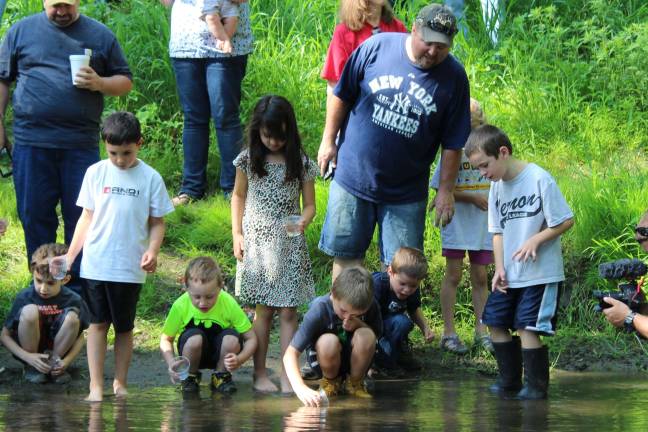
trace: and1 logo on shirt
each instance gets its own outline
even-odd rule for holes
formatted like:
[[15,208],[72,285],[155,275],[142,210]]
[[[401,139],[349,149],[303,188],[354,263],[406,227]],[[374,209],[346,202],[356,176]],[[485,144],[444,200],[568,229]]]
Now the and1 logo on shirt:
[[119,195],[124,196],[139,197],[140,191],[136,189],[132,188],[115,187],[107,186],[103,186],[103,193],[106,194]]
[[[395,93],[392,98],[384,94],[377,94],[373,105],[372,122],[381,127],[398,133],[410,139],[419,128],[420,122],[419,118],[425,111],[425,115],[438,111],[432,95],[414,81],[410,81],[408,91]],[[382,75],[369,81],[369,87],[374,94],[383,90],[400,90],[404,79],[402,76]],[[414,75],[408,75],[411,79]]]
[[501,203],[498,199],[496,203],[496,208],[498,208],[501,217],[500,224],[501,228],[504,229],[505,223],[509,220],[532,217],[538,214],[542,211],[542,198],[534,193],[528,196],[524,196],[517,197],[507,202],[499,204]]

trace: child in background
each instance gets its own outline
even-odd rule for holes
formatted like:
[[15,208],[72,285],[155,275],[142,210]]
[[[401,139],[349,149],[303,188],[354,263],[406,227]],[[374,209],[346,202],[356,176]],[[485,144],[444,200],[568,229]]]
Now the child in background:
[[408,336],[415,324],[421,329],[425,340],[429,342],[434,338],[434,334],[427,322],[421,309],[420,283],[427,276],[428,268],[427,261],[422,252],[416,249],[407,247],[401,247],[396,252],[386,272],[373,272],[374,296],[381,310],[383,335],[378,342],[378,352],[376,360],[379,367],[392,370],[400,368],[407,370],[414,370],[420,368],[420,364],[412,355],[408,342]]
[[163,357],[169,368],[169,374],[174,382],[179,378],[172,368],[174,361],[173,341],[179,335],[177,346],[178,354],[188,358],[190,362],[189,376],[180,382],[184,393],[199,392],[200,373],[199,369],[214,369],[210,382],[211,390],[227,394],[236,391],[231,373],[245,363],[252,355],[256,348],[256,336],[246,315],[232,296],[223,290],[223,279],[219,266],[209,257],[199,257],[192,260],[187,267],[184,278],[185,292],[173,304],[166,318],[160,342],[160,347]]
[[401,21],[394,17],[390,4],[385,0],[341,0],[339,15],[340,15],[340,23],[336,26],[329,46],[325,63],[321,75],[328,83],[327,88],[330,93],[340,78],[343,69],[352,52],[363,42],[373,35],[382,32],[398,32],[407,33],[407,29]]
[[[243,301],[256,305],[254,328],[259,344],[254,356],[254,390],[273,393],[279,389],[268,377],[265,365],[273,316],[277,310],[280,318],[280,339],[282,356],[297,327],[297,306],[308,302],[314,295],[314,285],[306,242],[303,233],[315,216],[315,200],[314,179],[318,172],[318,166],[304,155],[293,108],[284,97],[271,95],[262,97],[255,106],[248,132],[248,147],[235,159],[236,173],[235,185],[231,202],[233,247],[237,261],[237,293]],[[290,236],[284,224],[284,219],[291,215],[301,215]],[[284,370],[281,376],[281,392],[291,393],[292,389]]]
[[[323,402],[320,395],[324,392],[328,398],[343,393],[357,397],[370,397],[365,388],[363,382],[375,352],[376,340],[381,337],[382,323],[379,307],[373,296],[373,280],[368,271],[360,267],[351,267],[342,271],[333,284],[330,293],[313,300],[298,330],[286,351],[283,360],[284,368],[299,399],[307,406],[320,406]],[[321,373],[320,392],[311,389],[303,382],[298,365],[299,356],[307,347],[314,347],[316,358],[310,358],[311,368]]]
[[69,273],[57,281],[50,272],[48,259],[65,254],[68,248],[61,244],[46,244],[39,247],[32,256],[30,267],[33,277],[32,285],[18,293],[6,318],[0,339],[5,347],[17,358],[25,364],[25,379],[32,383],[45,383],[49,376],[54,383],[67,383],[71,378],[66,369],[78,355],[84,343],[83,330],[88,327],[88,314],[87,307],[79,295],[64,286],[70,279]]
[[[488,193],[490,186],[490,181],[482,176],[477,168],[471,166],[466,155],[462,156],[454,193],[455,203],[455,213],[451,222],[441,229],[442,256],[446,257],[446,269],[440,293],[444,329],[440,344],[442,349],[458,354],[464,354],[469,350],[458,337],[454,324],[454,311],[457,289],[462,277],[462,264],[467,251],[470,263],[470,276],[472,287],[472,301],[475,318],[475,327],[474,344],[493,352],[492,342],[485,326],[481,321],[483,311],[488,295],[487,266],[493,263],[492,246],[492,236],[488,231]],[[470,108],[471,116],[471,129],[486,124],[486,118],[479,103],[471,98]],[[431,187],[435,189],[439,188],[441,163],[438,163],[431,181]]]
[[164,216],[174,210],[161,176],[152,168],[136,157],[143,142],[139,120],[132,114],[127,112],[115,112],[103,121],[101,134],[109,157],[89,167],[85,175],[77,202],[84,209],[78,222],[66,257],[67,263],[72,263],[83,248],[81,275],[83,296],[90,310],[91,322],[88,332],[87,354],[90,377],[90,391],[86,401],[99,401],[103,400],[104,368],[108,329],[112,323],[115,333],[115,370],[113,389],[115,396],[125,396],[127,392],[127,376],[133,349],[133,332],[136,308],[140,291],[148,273],[154,272],[157,266],[157,258],[165,233]]
[[[518,391],[517,399],[546,399],[549,380],[549,362],[547,346],[543,346],[539,335],[554,335],[560,288],[564,275],[560,236],[573,226],[573,214],[551,175],[537,165],[513,158],[511,142],[504,132],[494,126],[484,125],[473,130],[466,143],[465,152],[471,164],[479,169],[481,174],[493,182],[490,189],[488,204],[488,227],[493,236],[495,271],[492,281],[492,293],[487,300],[482,319],[489,328],[494,345],[499,374],[497,383],[490,388],[495,392]],[[513,338],[509,330],[517,331],[520,338]],[[524,388],[521,383],[522,365],[524,369]]]
[[201,18],[204,19],[210,32],[216,40],[216,48],[224,53],[232,53],[232,48],[231,39],[237,29],[239,12],[238,5],[232,1],[226,0],[205,0]]

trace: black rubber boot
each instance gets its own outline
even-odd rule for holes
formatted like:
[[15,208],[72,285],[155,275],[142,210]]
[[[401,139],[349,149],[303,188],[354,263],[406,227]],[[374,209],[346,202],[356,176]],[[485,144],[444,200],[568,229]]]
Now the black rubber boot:
[[493,342],[498,368],[498,377],[496,383],[490,386],[489,390],[494,393],[511,392],[518,392],[522,387],[522,361],[521,346],[519,337],[515,336],[510,342],[499,343]]
[[536,349],[523,349],[522,352],[524,368],[524,386],[515,399],[529,400],[538,399],[546,399],[549,381],[549,371],[548,348],[544,346]]

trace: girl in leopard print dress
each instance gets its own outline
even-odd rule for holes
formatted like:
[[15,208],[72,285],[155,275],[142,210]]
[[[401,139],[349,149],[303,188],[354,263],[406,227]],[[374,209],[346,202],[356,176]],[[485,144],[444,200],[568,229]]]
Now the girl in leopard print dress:
[[[297,306],[308,302],[315,294],[310,260],[303,232],[315,217],[315,200],[314,179],[319,171],[316,164],[305,156],[298,131],[294,111],[290,103],[282,96],[263,96],[256,104],[248,130],[248,146],[235,158],[236,174],[235,185],[231,201],[233,246],[237,262],[237,294],[246,302],[256,304],[254,328],[259,343],[254,358],[254,389],[263,392],[276,392],[279,388],[269,379],[265,365],[273,316],[276,311],[280,319],[280,340],[282,357],[297,327]],[[298,226],[299,235],[289,236],[282,221],[289,215],[301,215]],[[292,389],[286,375],[282,371],[280,383],[282,393],[291,393]]]

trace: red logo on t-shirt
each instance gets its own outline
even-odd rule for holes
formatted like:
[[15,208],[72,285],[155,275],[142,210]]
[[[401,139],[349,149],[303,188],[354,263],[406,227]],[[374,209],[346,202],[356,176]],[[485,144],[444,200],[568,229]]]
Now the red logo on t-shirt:
[[111,191],[111,187],[109,186],[107,186],[103,188],[103,193],[105,194],[109,194]]

